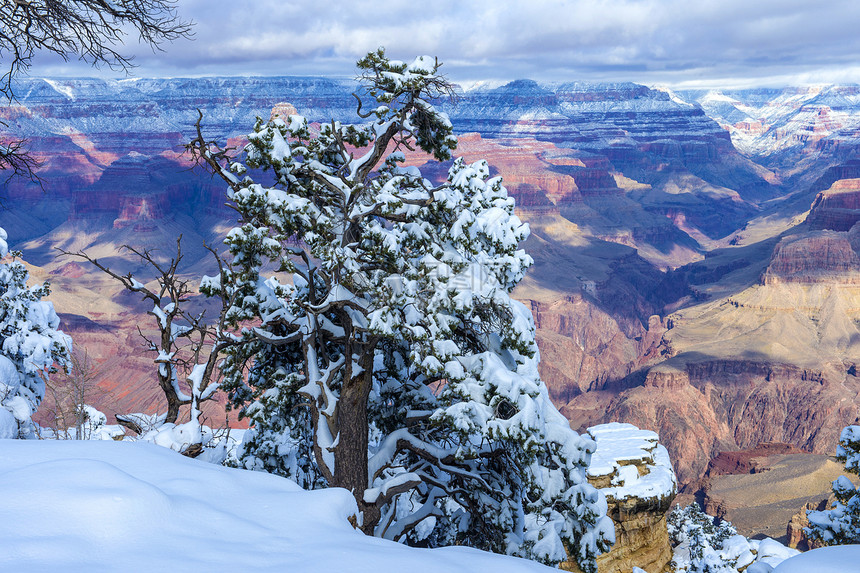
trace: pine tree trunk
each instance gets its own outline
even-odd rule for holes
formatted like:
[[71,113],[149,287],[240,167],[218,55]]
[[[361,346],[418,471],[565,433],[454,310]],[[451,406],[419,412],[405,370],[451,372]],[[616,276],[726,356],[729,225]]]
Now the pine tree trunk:
[[368,352],[361,360],[364,371],[357,376],[351,378],[343,386],[337,408],[338,444],[335,448],[335,469],[333,486],[342,487],[352,492],[362,514],[362,529],[366,534],[371,534],[380,517],[379,509],[374,505],[369,507],[364,501],[363,496],[368,486],[368,437],[369,431],[367,407],[372,383],[372,352]]

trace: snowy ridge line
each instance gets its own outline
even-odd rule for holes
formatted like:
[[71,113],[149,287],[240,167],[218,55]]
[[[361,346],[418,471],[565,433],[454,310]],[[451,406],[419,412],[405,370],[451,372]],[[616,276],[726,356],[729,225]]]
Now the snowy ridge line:
[[[275,104],[289,102],[311,121],[363,122],[355,113],[353,92],[362,92],[354,80],[301,76],[277,77],[220,77],[118,80],[86,78],[34,78],[20,81],[16,91],[21,95],[15,105],[31,110],[29,117],[17,117],[12,124],[16,131],[27,136],[57,134],[71,127],[82,133],[100,133],[126,130],[144,133],[178,132],[191,135],[201,100],[211,102],[202,105],[207,125],[222,132],[222,136],[245,135],[245,126],[253,123],[256,116],[267,117]],[[515,80],[499,87],[486,84],[459,89],[461,96],[458,106],[439,101],[440,110],[449,113],[452,119],[482,119],[531,122],[556,121],[586,125],[593,116],[635,112],[653,116],[682,114],[687,116],[681,130],[685,133],[721,133],[719,126],[689,104],[662,91],[631,83],[601,83],[579,82],[538,83],[530,80]],[[50,117],[40,115],[42,109],[61,110],[65,107],[75,107],[78,111],[68,114],[51,112]],[[144,104],[149,105],[150,115],[142,117],[132,111]],[[512,95],[522,96],[522,103],[512,104]],[[89,106],[95,107],[92,113],[79,113]],[[639,134],[643,129],[632,126],[632,130]]]
[[729,133],[736,148],[743,153],[751,156],[768,157],[799,149],[821,139],[838,143],[860,144],[860,87],[853,85],[820,85],[818,86],[736,90],[691,90],[679,92],[683,98],[697,104]]

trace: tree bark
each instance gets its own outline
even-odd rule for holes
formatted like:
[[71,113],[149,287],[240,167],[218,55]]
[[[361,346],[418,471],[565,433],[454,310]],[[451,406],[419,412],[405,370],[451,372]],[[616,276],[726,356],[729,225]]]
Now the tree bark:
[[367,349],[362,354],[360,362],[363,369],[361,373],[345,381],[337,407],[338,443],[334,450],[335,459],[334,486],[345,488],[353,493],[362,516],[361,530],[371,535],[381,515],[375,504],[366,504],[363,499],[364,493],[368,486],[368,439],[369,429],[367,408],[369,395],[372,385],[372,364],[373,350]]
[[177,395],[171,383],[171,381],[163,377],[159,376],[159,383],[165,395],[168,405],[167,413],[165,419],[165,423],[176,423],[178,417],[180,406],[187,403],[180,400]]

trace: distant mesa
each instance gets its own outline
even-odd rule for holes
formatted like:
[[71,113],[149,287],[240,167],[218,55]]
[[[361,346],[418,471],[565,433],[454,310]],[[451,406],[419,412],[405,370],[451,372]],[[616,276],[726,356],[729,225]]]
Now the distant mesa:
[[762,284],[778,284],[782,282],[792,282],[812,284],[823,282],[832,282],[860,284],[860,260],[852,240],[860,230],[859,226],[853,237],[849,233],[827,230],[819,230],[783,238],[776,247],[770,263],[762,276]]

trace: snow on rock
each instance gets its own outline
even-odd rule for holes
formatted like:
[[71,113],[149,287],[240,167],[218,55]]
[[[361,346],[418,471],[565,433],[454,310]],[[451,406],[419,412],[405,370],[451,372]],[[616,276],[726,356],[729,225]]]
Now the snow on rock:
[[150,442],[155,444],[178,452],[182,452],[191,445],[196,444],[200,444],[203,440],[203,436],[200,424],[195,421],[181,424],[166,423],[145,433],[139,438],[141,441]]
[[601,483],[601,488],[608,499],[623,499],[631,497],[647,499],[674,497],[677,487],[677,481],[666,448],[658,443],[659,437],[655,432],[640,429],[631,424],[613,422],[588,428],[587,432],[595,441],[597,448],[593,454],[588,469],[589,480]]
[[[792,557],[783,561],[773,569],[773,573],[847,573],[860,571],[860,545],[842,545],[815,549]],[[750,567],[748,573],[754,573]],[[761,573],[766,573],[763,569]]]
[[672,549],[667,528],[666,515],[675,497],[677,483],[667,451],[658,441],[658,435],[654,432],[642,430],[630,424],[610,423],[591,427],[586,432],[597,444],[587,470],[588,481],[605,495],[608,505],[607,514],[614,522],[616,542],[610,551],[597,558],[598,570],[608,572],[631,571],[635,566],[650,571],[663,571],[672,558]]
[[0,497],[0,570],[22,573],[61,571],[68,573],[117,570],[134,571],[180,570],[213,572],[242,570],[260,572],[351,572],[408,571],[412,573],[491,570],[495,573],[510,573],[551,571],[539,564],[462,547],[417,549],[364,535],[352,528],[347,519],[357,512],[352,494],[342,489],[304,491],[292,481],[269,474],[228,468],[193,460],[157,446],[141,442],[0,440],[0,490],[15,493]]

